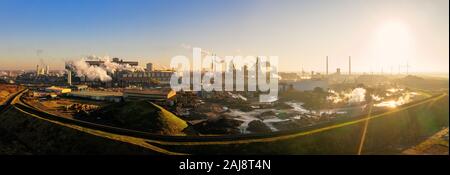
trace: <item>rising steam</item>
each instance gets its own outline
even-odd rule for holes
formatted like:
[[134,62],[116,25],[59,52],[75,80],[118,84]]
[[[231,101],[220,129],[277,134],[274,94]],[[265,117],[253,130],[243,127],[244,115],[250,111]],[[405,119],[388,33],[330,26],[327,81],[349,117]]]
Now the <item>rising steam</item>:
[[360,103],[365,101],[366,89],[362,88],[356,88],[349,92],[342,91],[344,92],[339,93],[335,91],[331,90],[329,90],[329,94],[331,94],[326,99],[334,103],[346,102],[349,103]]
[[[81,77],[85,77],[89,80],[99,80],[103,82],[111,81],[112,79],[110,75],[118,71],[130,71],[128,72],[145,71],[142,67],[135,66],[131,66],[128,64],[119,64],[111,61],[110,57],[105,56],[107,57],[88,56],[90,57],[85,57],[78,60],[67,61],[67,65],[76,73],[76,76]],[[103,61],[103,63],[98,66],[94,65],[90,65],[85,61]]]

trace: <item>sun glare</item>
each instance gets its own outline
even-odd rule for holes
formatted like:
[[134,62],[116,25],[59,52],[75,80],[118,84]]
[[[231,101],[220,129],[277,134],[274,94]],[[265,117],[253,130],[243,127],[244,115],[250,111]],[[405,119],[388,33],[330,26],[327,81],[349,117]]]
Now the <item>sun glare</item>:
[[381,25],[379,29],[378,37],[385,42],[402,44],[402,42],[409,40],[409,32],[407,27],[404,23],[397,21],[388,21]]
[[394,65],[405,64],[406,60],[411,59],[413,49],[412,48],[412,39],[409,27],[401,21],[386,21],[379,26],[376,31],[375,36],[375,49],[377,59],[385,63],[390,63]]

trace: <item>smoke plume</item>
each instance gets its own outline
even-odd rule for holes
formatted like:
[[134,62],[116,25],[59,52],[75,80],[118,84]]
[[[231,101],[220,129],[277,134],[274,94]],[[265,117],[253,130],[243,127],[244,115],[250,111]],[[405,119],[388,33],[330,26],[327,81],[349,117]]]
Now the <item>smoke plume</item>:
[[354,88],[350,94],[349,103],[357,103],[365,101],[365,99],[366,89],[362,88],[355,88],[355,90]]
[[329,94],[330,94],[327,98],[327,100],[332,101],[330,102],[337,103],[346,102],[351,104],[354,103],[360,103],[365,101],[366,89],[362,88],[356,88],[349,92],[346,92],[344,91],[340,93],[332,90],[329,90]]
[[[111,81],[113,79],[110,75],[115,73],[119,71],[130,71],[128,72],[144,71],[144,68],[137,66],[132,66],[128,64],[119,64],[115,62],[112,62],[110,58],[106,56],[106,57],[89,56],[84,58],[77,60],[68,61],[68,66],[75,72],[77,77],[85,77],[89,80],[99,80],[103,82]],[[104,61],[99,66],[95,65],[90,65],[85,61]]]

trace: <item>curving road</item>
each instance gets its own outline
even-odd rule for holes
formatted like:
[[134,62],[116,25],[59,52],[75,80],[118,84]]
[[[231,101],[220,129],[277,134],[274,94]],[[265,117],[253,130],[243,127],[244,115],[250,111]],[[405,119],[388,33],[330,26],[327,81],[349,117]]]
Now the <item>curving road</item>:
[[27,89],[23,89],[10,95],[9,96],[3,103],[4,104],[0,105],[0,113],[2,113],[8,109],[13,104],[15,99],[17,100],[17,97],[20,97],[23,93],[23,92],[27,91]]

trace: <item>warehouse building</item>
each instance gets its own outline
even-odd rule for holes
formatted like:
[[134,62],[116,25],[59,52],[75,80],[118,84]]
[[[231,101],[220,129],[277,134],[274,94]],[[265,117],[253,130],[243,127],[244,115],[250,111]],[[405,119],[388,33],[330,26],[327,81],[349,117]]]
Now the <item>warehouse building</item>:
[[172,71],[149,71],[147,72],[140,72],[126,73],[119,77],[119,83],[122,87],[126,87],[130,85],[131,85],[151,86],[156,84],[163,85],[169,85],[171,77],[174,72]]
[[103,91],[76,91],[74,92],[68,93],[67,96],[72,97],[87,99],[92,100],[100,101],[117,102],[121,102],[123,98],[123,93],[119,92]]
[[174,103],[174,97],[176,96],[176,92],[174,90],[170,89],[147,89],[143,90],[137,89],[125,89],[123,92],[123,96],[125,100],[147,100],[164,104],[173,105]]
[[314,79],[306,79],[304,80],[296,81],[292,81],[280,82],[279,85],[279,91],[282,92],[287,91],[285,90],[293,89],[299,91],[311,91],[315,89],[316,88],[321,88],[325,90],[329,88],[329,84],[327,80],[323,79],[318,79],[320,80]]
[[70,88],[66,88],[60,87],[53,86],[45,88],[45,92],[52,92],[58,94],[63,94],[70,93],[71,91],[71,89]]

